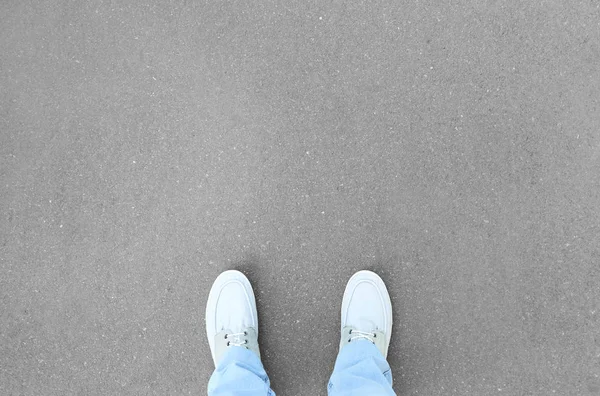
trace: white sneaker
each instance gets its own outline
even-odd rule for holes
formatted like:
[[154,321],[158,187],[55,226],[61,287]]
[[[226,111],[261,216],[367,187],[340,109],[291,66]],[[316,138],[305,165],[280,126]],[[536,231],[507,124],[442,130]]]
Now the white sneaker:
[[356,273],[349,280],[344,293],[341,311],[341,323],[342,331],[340,349],[352,342],[359,341],[369,341],[376,345],[385,358],[386,358],[391,337],[392,325],[392,310],[391,301],[386,287],[382,279],[373,272],[364,270]]
[[206,310],[206,331],[214,363],[216,367],[227,349],[233,347],[243,347],[254,352],[260,357],[258,341],[258,319],[255,299],[252,287],[246,276],[237,270],[229,270],[220,274],[214,282],[209,294]]

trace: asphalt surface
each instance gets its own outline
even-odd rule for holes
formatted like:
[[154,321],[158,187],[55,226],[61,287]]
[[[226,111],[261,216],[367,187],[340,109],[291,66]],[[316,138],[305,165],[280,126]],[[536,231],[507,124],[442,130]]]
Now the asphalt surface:
[[347,279],[358,269],[373,269],[387,282],[394,306],[395,322],[389,358],[398,395],[600,395],[600,5],[597,1],[483,2],[285,2],[258,4],[246,2],[147,1],[133,6],[111,1],[13,1],[0,4],[0,395],[204,394],[213,367],[204,328],[204,308],[212,280],[224,269],[240,269],[249,276],[257,293],[263,360],[277,395],[323,395],[337,354],[340,299]]

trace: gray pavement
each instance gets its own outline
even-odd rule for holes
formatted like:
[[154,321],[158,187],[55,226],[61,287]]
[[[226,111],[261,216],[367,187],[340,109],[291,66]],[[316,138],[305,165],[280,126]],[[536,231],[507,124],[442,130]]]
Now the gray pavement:
[[323,395],[337,352],[340,301],[346,281],[358,269],[373,269],[387,282],[394,305],[395,324],[389,359],[400,395],[600,395],[600,5],[597,1],[487,2],[285,2],[258,4],[251,2],[148,1],[141,3],[13,0],[0,4],[0,395],[203,394],[213,367],[204,333],[204,308],[211,282],[224,269],[238,268],[248,275],[257,291],[263,360],[278,395]]

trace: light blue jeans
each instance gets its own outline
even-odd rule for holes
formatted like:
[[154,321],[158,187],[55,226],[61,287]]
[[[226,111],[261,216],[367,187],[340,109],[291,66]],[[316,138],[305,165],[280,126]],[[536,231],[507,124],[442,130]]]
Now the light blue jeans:
[[[338,355],[328,386],[328,396],[349,395],[370,395],[375,396],[382,395],[395,395],[392,386],[392,378],[390,366],[374,344],[370,342],[360,340],[344,346]],[[227,352],[211,377],[208,386],[208,396],[274,396],[275,394],[270,388],[270,382],[261,362],[254,352],[240,347],[232,347]]]

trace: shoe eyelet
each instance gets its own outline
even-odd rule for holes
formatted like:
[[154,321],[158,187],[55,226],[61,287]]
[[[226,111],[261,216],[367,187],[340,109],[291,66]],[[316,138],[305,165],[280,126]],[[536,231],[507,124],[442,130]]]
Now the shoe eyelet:
[[230,346],[230,342],[228,340],[227,344],[228,348]]
[[225,334],[224,337],[224,339],[227,339],[228,335],[229,334]]
[[349,344],[351,342],[351,338],[349,338],[348,341]]
[[248,344],[248,340],[246,338],[245,343],[246,344]]
[[373,337],[376,338],[378,336],[374,333]]
[[349,334],[352,334],[352,329],[350,329],[349,332]]
[[246,330],[245,332],[244,330],[244,335],[247,336],[248,335]]

